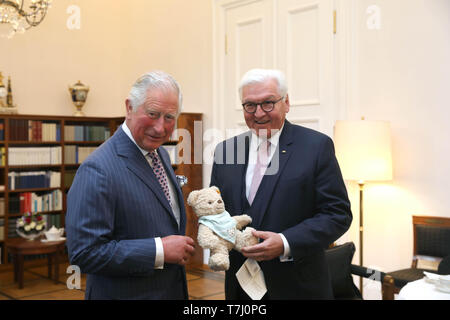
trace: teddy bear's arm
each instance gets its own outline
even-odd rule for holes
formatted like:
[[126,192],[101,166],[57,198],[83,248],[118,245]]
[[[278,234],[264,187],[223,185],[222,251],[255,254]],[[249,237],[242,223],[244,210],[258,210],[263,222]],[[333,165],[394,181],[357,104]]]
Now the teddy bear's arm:
[[245,214],[237,216],[235,216],[231,217],[235,219],[237,223],[236,227],[239,231],[240,230],[245,226],[251,223],[252,222],[252,218],[249,216]]
[[199,225],[199,226],[197,239],[200,246],[205,249],[212,249],[218,246],[219,244],[218,236],[209,228],[206,226],[202,224]]

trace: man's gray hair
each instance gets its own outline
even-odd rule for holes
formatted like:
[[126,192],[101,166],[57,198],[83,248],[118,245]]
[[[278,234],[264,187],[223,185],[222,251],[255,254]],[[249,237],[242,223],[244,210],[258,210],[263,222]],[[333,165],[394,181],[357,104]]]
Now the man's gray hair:
[[140,106],[144,103],[147,97],[147,93],[149,89],[160,89],[169,90],[175,92],[178,96],[178,115],[181,111],[182,107],[182,95],[180,87],[175,79],[170,75],[162,71],[151,71],[139,77],[133,85],[129,93],[128,98],[132,107],[134,112]]
[[285,77],[284,73],[280,70],[272,69],[252,69],[245,73],[241,80],[239,87],[239,95],[242,102],[242,92],[244,87],[253,84],[258,83],[262,83],[269,79],[273,79],[277,81],[278,87],[278,92],[283,98],[287,92],[287,86]]

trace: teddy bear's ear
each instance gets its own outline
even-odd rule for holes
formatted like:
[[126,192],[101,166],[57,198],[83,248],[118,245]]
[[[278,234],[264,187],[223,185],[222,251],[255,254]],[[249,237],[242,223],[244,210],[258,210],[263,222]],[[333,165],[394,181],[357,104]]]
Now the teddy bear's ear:
[[187,202],[189,206],[194,206],[200,193],[200,191],[192,191],[189,195],[187,199]]
[[211,189],[212,189],[218,193],[219,195],[220,193],[220,191],[218,187],[214,186],[212,186]]

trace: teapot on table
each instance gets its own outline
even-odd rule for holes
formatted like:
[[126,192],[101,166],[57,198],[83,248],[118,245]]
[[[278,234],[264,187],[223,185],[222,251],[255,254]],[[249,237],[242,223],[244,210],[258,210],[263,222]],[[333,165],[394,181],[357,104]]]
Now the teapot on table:
[[64,232],[64,228],[60,228],[60,229],[57,228],[53,225],[49,230],[45,232],[45,237],[46,235],[47,240],[52,241],[59,240],[62,236]]

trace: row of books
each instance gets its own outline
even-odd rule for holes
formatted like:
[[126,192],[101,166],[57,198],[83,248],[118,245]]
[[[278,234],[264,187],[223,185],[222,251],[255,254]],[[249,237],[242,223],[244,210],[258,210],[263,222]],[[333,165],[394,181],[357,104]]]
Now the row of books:
[[78,125],[64,125],[64,137],[65,141],[104,141],[110,137],[110,131],[109,127],[100,126]]
[[3,219],[0,219],[0,241],[3,241],[4,239],[4,225],[5,219],[1,218]]
[[37,188],[59,188],[61,184],[61,173],[53,171],[34,171],[32,172],[9,172],[8,177],[9,189],[12,190],[22,189]]
[[0,164],[1,166],[5,166],[6,162],[6,156],[5,147],[1,147],[0,150]]
[[60,141],[60,123],[45,122],[38,120],[11,119],[9,123],[10,128],[9,129],[10,140],[15,141],[30,141],[34,142],[45,141]]
[[21,147],[10,147],[8,150],[8,161],[9,165],[58,165],[62,163],[61,158],[61,146],[57,146],[53,147],[29,147],[25,148]]
[[[34,147],[30,148],[12,147],[9,148],[9,165],[56,165],[61,164],[61,147]],[[97,147],[85,147],[73,145],[68,145],[64,147],[65,164],[81,164],[91,153],[97,149]],[[3,146],[0,150],[0,165],[4,166],[6,162],[5,149]]]
[[84,147],[73,145],[66,145],[64,151],[65,163],[68,164],[81,164],[91,153],[97,149],[97,147]]
[[51,192],[39,195],[35,193],[28,192],[16,194],[11,194],[9,198],[9,214],[32,212],[39,212],[58,211],[63,209],[62,200],[63,196],[61,190],[55,190]]
[[[9,140],[14,141],[28,141],[32,142],[49,141],[53,141],[57,142],[61,141],[61,127],[60,123],[50,122],[46,122],[38,120],[10,119],[9,128]],[[64,125],[64,137],[65,141],[102,141],[107,140],[110,136],[110,127],[91,125]],[[5,125],[3,121],[0,121],[0,140],[5,140]]]
[[0,200],[0,217],[4,216],[5,214],[5,201],[3,197],[1,197]]

